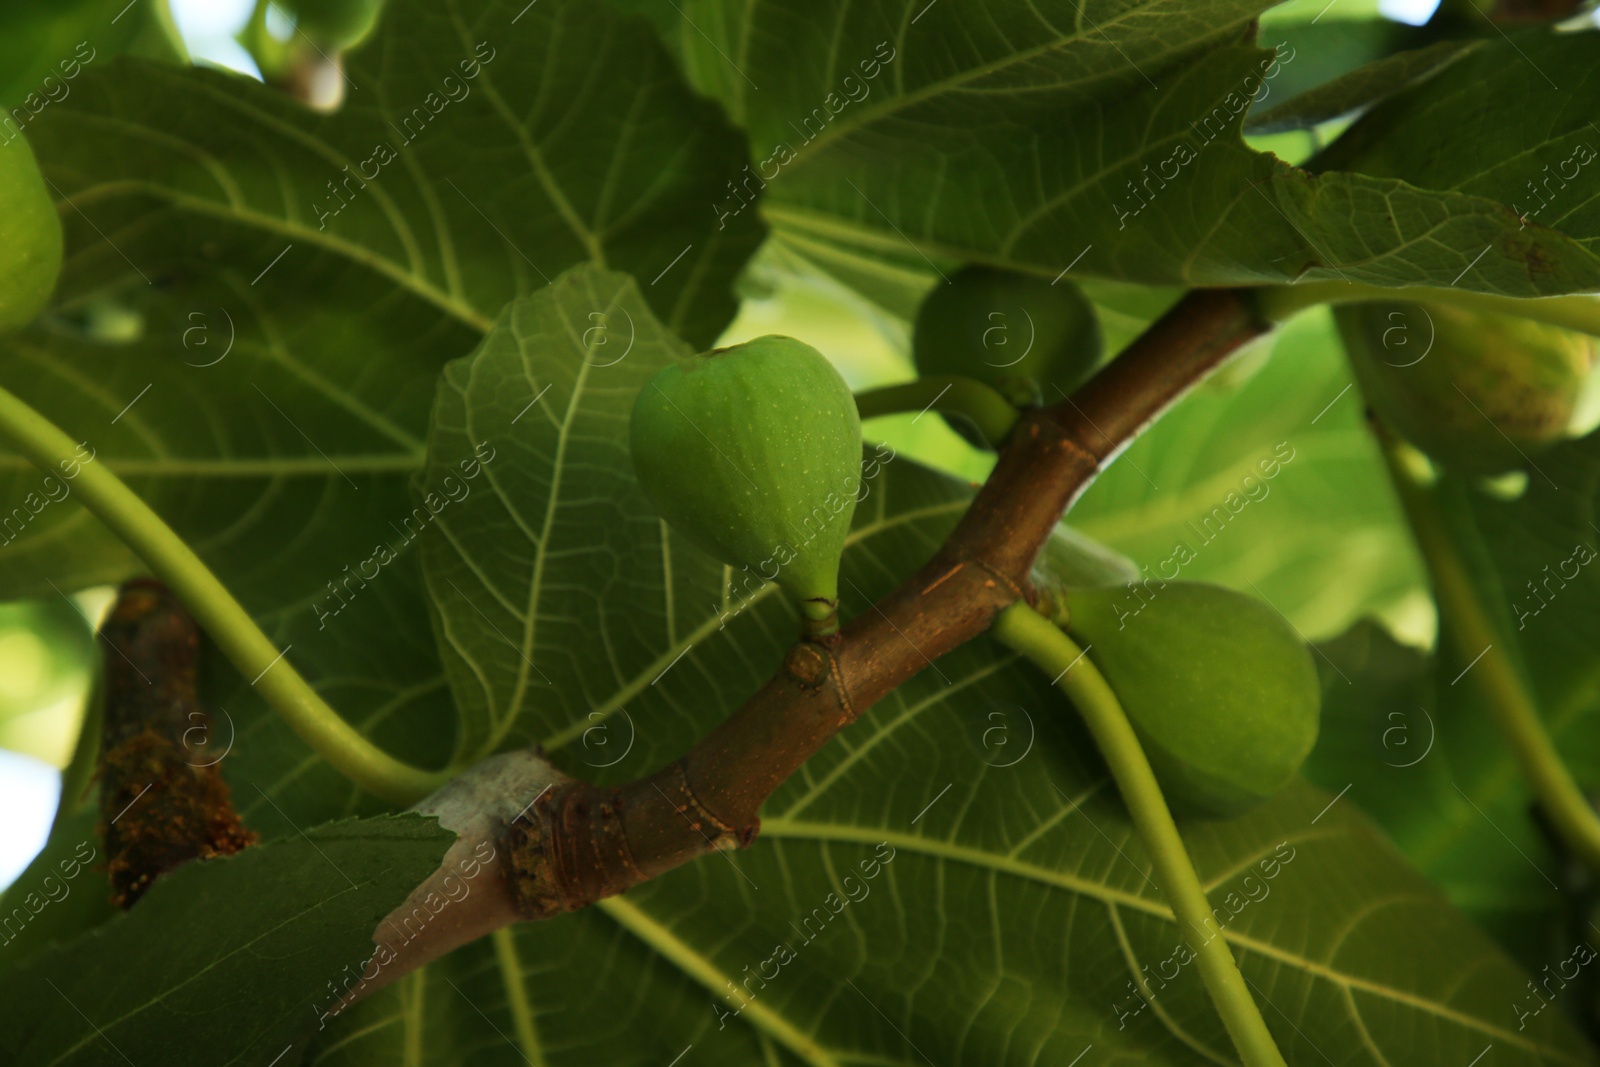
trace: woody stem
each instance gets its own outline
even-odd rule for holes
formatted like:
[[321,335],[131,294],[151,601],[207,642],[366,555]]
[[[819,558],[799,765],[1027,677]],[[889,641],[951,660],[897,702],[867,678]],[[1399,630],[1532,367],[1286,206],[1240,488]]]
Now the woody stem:
[[[1069,505],[1100,469],[1165,408],[1235,351],[1268,328],[1238,291],[1195,291],[1178,302],[1072,398],[1062,404],[1021,414],[988,479],[946,541],[928,562],[882,600],[858,612],[825,642],[804,641],[792,647],[772,679],[675,761],[645,778],[610,788],[558,777],[510,794],[504,808],[514,814],[461,836],[487,835],[512,899],[462,929],[480,931],[509,913],[528,921],[587,906],[713,851],[750,845],[759,831],[761,806],[806,760],[877,701],[946,653],[986,631],[1000,612],[1030,594],[1028,578],[1035,557]],[[434,955],[462,943],[443,929],[424,950]],[[497,764],[468,769],[460,786],[505,770]],[[384,969],[385,982],[406,972],[398,967]]]

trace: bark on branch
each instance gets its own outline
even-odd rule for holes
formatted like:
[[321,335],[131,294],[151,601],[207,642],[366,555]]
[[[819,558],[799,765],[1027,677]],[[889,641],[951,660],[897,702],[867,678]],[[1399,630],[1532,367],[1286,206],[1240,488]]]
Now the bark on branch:
[[[373,938],[386,960],[371,989],[511,920],[539,920],[589,905],[716,849],[748,847],[759,833],[759,808],[781,783],[838,732],[933,660],[985,631],[999,611],[1030,592],[1028,577],[1035,557],[1066,510],[1100,470],[1165,408],[1239,347],[1267,330],[1246,292],[1198,289],[1185,296],[1073,397],[1024,415],[969,509],[933,559],[877,604],[863,609],[833,638],[802,641],[790,649],[777,675],[679,759],[652,775],[607,789],[569,778],[530,752],[487,761],[423,805],[461,835],[451,854],[490,842],[496,891],[451,906],[464,910],[447,925],[407,941],[395,936],[399,923],[386,920]],[[404,917],[428,890],[426,884],[390,918]]]

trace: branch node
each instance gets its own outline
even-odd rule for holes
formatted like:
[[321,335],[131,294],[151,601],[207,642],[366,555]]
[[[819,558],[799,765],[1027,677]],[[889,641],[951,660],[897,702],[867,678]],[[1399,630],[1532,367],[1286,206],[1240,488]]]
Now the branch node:
[[[705,835],[716,839],[725,836],[742,840],[747,831],[750,839],[754,840],[755,832],[754,827],[747,827],[742,831],[717,817],[706,805],[701,802],[689,781],[683,762],[679,761],[673,765],[677,770],[685,803],[680,809],[686,814],[690,811],[703,823],[709,824],[717,829],[716,835]],[[700,824],[691,819],[691,823],[698,832],[705,833]]]
[[859,717],[860,711],[855,705],[850,696],[850,691],[839,662],[838,657],[829,655],[829,665],[834,689],[844,718],[840,727],[854,721]]
[[995,588],[998,584],[1002,586],[1017,599],[1029,600],[1029,590],[1023,585],[1012,579],[1009,575],[985,562],[978,560],[973,564],[991,576],[983,582],[984,588]]
[[796,644],[789,649],[784,659],[784,670],[804,687],[814,689],[821,685],[824,679],[830,672],[830,662],[834,658],[826,648],[821,646],[820,642],[807,641]]

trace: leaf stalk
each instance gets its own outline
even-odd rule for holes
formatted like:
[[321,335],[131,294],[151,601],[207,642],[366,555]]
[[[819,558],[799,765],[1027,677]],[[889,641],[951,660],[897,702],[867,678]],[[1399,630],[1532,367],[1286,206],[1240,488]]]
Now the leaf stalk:
[[[385,753],[338,715],[288,662],[285,649],[280,651],[186,542],[104,463],[82,463],[73,485],[85,506],[128,546],[170,587],[236,668],[259,691],[269,706],[319,755],[338,771],[365,789],[396,803],[410,804],[436,790],[450,774],[416,768]],[[0,442],[10,445],[47,474],[75,458],[79,444],[16,395],[0,387]]]
[[1359,283],[1326,281],[1266,287],[1254,291],[1257,310],[1265,318],[1275,323],[1285,321],[1301,311],[1316,305],[1380,301],[1399,301],[1450,306],[1469,311],[1520,317],[1600,337],[1600,299],[1586,294],[1523,299],[1473,292],[1452,288],[1417,287],[1387,288]]
[[1210,905],[1143,748],[1115,692],[1084,651],[1060,627],[1025,602],[1019,600],[998,614],[991,631],[997,640],[1021,654],[1054,678],[1080,712],[1108,765],[1151,858],[1157,883],[1171,906],[1187,944],[1195,954],[1206,987],[1246,1067],[1284,1067],[1285,1062],[1220,931],[1207,927],[1213,920]]
[[1435,492],[1419,483],[1403,460],[1406,447],[1390,430],[1373,423],[1389,473],[1430,576],[1439,613],[1459,661],[1472,664],[1466,673],[1484,696],[1498,729],[1510,746],[1522,772],[1564,843],[1596,874],[1600,876],[1600,817],[1577,785],[1548,732],[1527,683],[1507,653],[1507,641],[1494,624],[1471,579],[1469,569],[1451,536]]
[[1020,411],[994,388],[977,380],[960,376],[940,375],[921,378],[913,382],[869,390],[856,395],[858,411],[863,420],[885,415],[930,409],[963,418],[972,423],[990,446],[997,449],[1004,443],[1020,417]]

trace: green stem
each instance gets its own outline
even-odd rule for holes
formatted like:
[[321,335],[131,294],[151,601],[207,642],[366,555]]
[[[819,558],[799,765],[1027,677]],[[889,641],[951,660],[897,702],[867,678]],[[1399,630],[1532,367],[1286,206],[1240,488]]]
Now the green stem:
[[960,376],[939,375],[921,378],[912,382],[869,390],[856,395],[859,414],[863,420],[880,416],[929,409],[963,417],[973,423],[991,447],[997,448],[1003,443],[1020,416],[1019,410],[999,392],[983,382]]
[[1330,281],[1266,287],[1254,291],[1258,311],[1270,321],[1280,322],[1313,305],[1374,301],[1400,301],[1448,305],[1472,311],[1518,316],[1594,335],[1600,335],[1600,300],[1587,295],[1577,295],[1520,299],[1446,288],[1420,287],[1386,288],[1362,284]]
[[1400,441],[1380,426],[1377,431],[1389,472],[1429,572],[1440,617],[1445,621],[1458,659],[1472,664],[1467,673],[1485,697],[1497,726],[1509,744],[1522,771],[1565,844],[1595,873],[1600,875],[1600,818],[1572,777],[1547,730],[1530,691],[1506,651],[1506,643],[1475,590],[1467,566],[1452,539],[1434,493],[1417,482],[1407,470]]
[[402,804],[425,797],[449,778],[447,774],[422,770],[399,761],[379,749],[336,714],[291,665],[204,563],[171,528],[103,463],[82,463],[77,443],[14,394],[0,388],[0,441],[15,448],[47,474],[80,463],[73,485],[83,504],[124,541],[178,596],[237,669],[303,740],[335,769],[371,792]]
[[1213,920],[1211,909],[1143,749],[1115,693],[1093,663],[1062,629],[1021,600],[998,614],[991,633],[1054,677],[1081,713],[1109,767],[1154,864],[1155,877],[1197,959],[1201,975],[1245,1067],[1282,1067],[1285,1063],[1224,938],[1206,925]]

